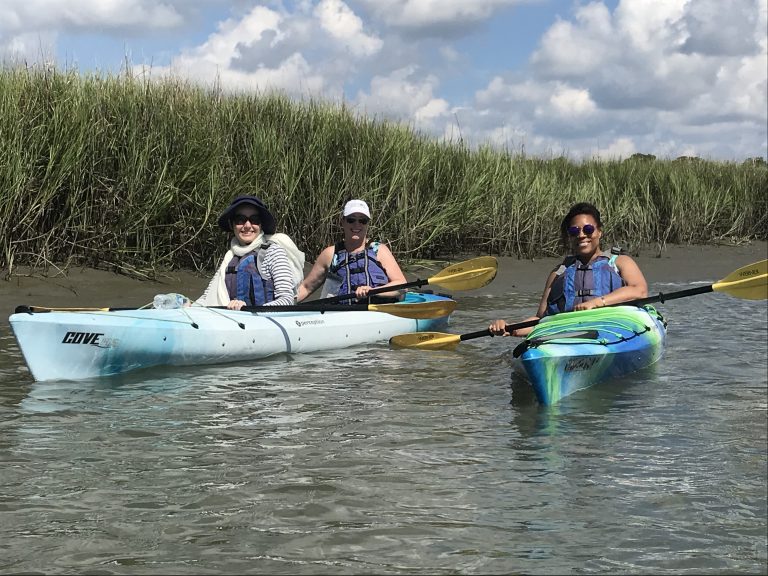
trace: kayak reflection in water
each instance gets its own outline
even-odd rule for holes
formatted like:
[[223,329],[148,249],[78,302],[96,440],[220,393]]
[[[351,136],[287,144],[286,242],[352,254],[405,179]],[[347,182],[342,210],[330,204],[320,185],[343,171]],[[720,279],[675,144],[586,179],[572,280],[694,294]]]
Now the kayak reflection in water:
[[[603,252],[599,244],[602,234],[602,223],[599,210],[590,203],[583,202],[573,205],[562,221],[560,228],[563,245],[570,254],[558,267],[549,274],[536,315],[525,320],[536,320],[548,315],[571,311],[586,310],[617,304],[626,301],[646,297],[648,292],[647,283],[642,272],[635,261],[617,248]],[[526,336],[534,327],[517,329],[508,334],[505,329],[507,321],[500,319],[491,322],[489,329],[494,335],[513,336]]]
[[245,306],[278,305],[294,305],[299,283],[303,280],[304,255],[286,234],[276,233],[276,221],[263,202],[254,196],[241,196],[234,199],[221,215],[218,221],[220,228],[232,234],[229,248],[207,288],[195,304],[207,306],[225,306],[230,309],[239,310]]
[[[368,241],[368,233],[371,216],[367,203],[357,198],[347,202],[342,211],[340,223],[344,236],[342,240],[322,250],[310,271],[299,287],[298,294],[298,302],[306,299],[322,285],[322,298],[354,293],[358,302],[367,300],[369,291],[374,288],[406,283],[405,277],[393,254],[387,245],[376,241]],[[378,293],[377,298],[382,297],[382,301],[399,299],[399,291]],[[354,299],[350,299],[345,302],[353,303]]]

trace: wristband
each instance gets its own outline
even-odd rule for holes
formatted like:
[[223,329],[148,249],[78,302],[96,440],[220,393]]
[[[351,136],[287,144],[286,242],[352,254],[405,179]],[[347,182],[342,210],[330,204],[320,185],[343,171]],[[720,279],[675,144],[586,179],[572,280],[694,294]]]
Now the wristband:
[[607,304],[604,297],[603,296],[599,297],[601,298],[602,304],[603,307],[607,306]]

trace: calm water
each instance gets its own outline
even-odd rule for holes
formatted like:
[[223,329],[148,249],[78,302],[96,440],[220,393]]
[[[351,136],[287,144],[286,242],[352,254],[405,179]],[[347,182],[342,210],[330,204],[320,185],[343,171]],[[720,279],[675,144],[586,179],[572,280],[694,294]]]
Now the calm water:
[[[675,574],[767,573],[767,478],[768,324],[766,304],[712,294],[673,301],[659,307],[670,322],[667,352],[659,365],[619,384],[607,383],[579,393],[550,408],[539,407],[522,379],[511,371],[513,339],[483,338],[461,344],[455,352],[391,350],[385,345],[308,356],[280,357],[250,365],[161,370],[79,383],[33,383],[5,320],[0,326],[0,572],[151,574],[267,573],[271,574],[640,573]],[[501,298],[462,298],[450,330],[460,333],[482,329],[493,317],[521,318],[535,307],[534,296],[516,296],[513,310],[498,308]],[[658,284],[653,291],[690,287]]]

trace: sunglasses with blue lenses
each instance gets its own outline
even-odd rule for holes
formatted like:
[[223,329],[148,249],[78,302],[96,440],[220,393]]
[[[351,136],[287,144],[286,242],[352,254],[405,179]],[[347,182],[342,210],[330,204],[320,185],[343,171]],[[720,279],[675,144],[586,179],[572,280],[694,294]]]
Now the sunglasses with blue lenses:
[[569,236],[575,237],[579,235],[582,230],[586,236],[590,236],[596,231],[596,227],[590,224],[587,224],[582,227],[576,226],[572,226],[568,227],[567,232]]

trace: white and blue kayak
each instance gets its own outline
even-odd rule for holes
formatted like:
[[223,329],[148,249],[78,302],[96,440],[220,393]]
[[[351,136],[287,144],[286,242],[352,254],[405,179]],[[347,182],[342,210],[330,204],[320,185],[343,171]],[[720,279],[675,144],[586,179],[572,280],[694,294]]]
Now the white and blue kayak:
[[400,303],[385,306],[422,306],[445,303],[446,314],[435,318],[417,319],[379,311],[374,305],[367,308],[337,306],[324,310],[302,310],[300,306],[256,312],[208,308],[196,306],[165,310],[151,309],[68,311],[55,310],[36,312],[34,308],[12,314],[9,321],[30,372],[36,381],[59,380],[76,380],[113,375],[155,366],[186,366],[251,361],[283,353],[308,353],[385,341],[397,334],[427,330],[446,325],[456,302],[446,296],[408,292]]
[[543,318],[516,349],[513,354],[522,365],[539,402],[545,405],[555,404],[568,395],[607,380],[619,378],[658,362],[663,353],[666,337],[666,322],[651,305],[641,307],[629,306],[615,306],[584,311],[563,313]]

